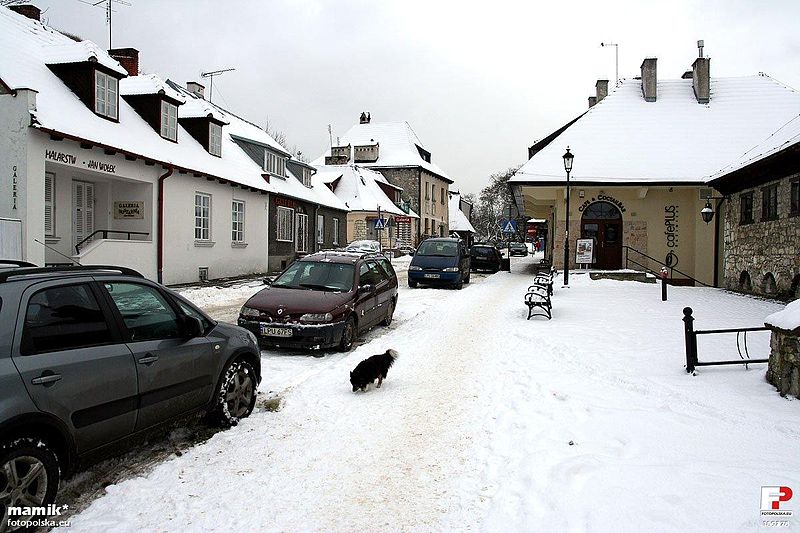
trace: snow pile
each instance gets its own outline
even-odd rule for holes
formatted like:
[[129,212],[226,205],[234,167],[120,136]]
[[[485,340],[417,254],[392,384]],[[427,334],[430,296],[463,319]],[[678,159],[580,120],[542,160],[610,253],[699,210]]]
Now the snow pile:
[[772,314],[765,318],[765,325],[768,327],[772,327],[787,331],[800,330],[800,300],[795,300],[787,305],[783,310]]
[[233,301],[241,301],[242,304],[253,295],[266,287],[262,280],[254,280],[245,282],[228,287],[215,286],[205,287],[195,287],[184,289],[178,291],[182,296],[201,308],[205,309],[229,305]]

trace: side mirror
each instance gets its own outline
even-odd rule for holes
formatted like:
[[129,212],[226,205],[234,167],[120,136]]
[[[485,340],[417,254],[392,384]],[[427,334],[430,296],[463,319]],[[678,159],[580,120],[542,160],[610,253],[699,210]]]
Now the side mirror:
[[358,292],[359,295],[364,294],[370,293],[374,291],[374,286],[370,284],[366,284],[359,287]]
[[201,320],[195,317],[186,315],[182,321],[182,329],[184,334],[186,338],[194,338],[198,337],[202,335],[204,331],[203,324]]
[[263,283],[268,286],[271,286],[275,278],[273,277],[275,276],[264,277]]

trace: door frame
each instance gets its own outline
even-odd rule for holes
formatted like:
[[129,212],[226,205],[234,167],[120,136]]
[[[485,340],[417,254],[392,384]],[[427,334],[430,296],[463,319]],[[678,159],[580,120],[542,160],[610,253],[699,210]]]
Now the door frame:
[[[590,203],[583,211],[580,222],[580,232],[581,238],[586,238],[584,235],[584,226],[587,224],[598,224],[598,237],[595,244],[595,257],[596,261],[593,265],[593,268],[613,270],[622,268],[623,242],[623,219],[621,210],[613,203],[601,200]],[[605,238],[605,227],[611,223],[618,225],[619,229],[618,239],[619,243],[619,256],[611,266],[607,265],[600,265],[600,256]],[[587,218],[586,214],[592,206],[601,203],[610,206],[618,214],[618,218]]]

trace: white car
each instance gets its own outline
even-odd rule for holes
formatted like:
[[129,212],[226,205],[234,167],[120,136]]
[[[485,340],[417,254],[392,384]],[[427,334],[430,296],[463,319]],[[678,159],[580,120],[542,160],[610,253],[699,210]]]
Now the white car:
[[347,245],[345,251],[365,252],[370,253],[374,252],[377,253],[381,251],[380,242],[373,240],[357,240]]

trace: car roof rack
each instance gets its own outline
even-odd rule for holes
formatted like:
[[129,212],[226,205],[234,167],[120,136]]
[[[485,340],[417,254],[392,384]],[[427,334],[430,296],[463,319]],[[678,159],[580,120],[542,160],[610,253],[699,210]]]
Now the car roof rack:
[[36,267],[35,265],[32,267],[22,266],[19,268],[0,271],[0,283],[6,281],[10,278],[32,275],[59,273],[86,273],[90,272],[101,273],[117,273],[141,278],[145,278],[141,273],[131,268],[119,266],[101,265],[82,265],[68,266]]
[[0,266],[5,265],[10,265],[20,267],[37,267],[38,265],[25,261],[5,259],[0,259]]

